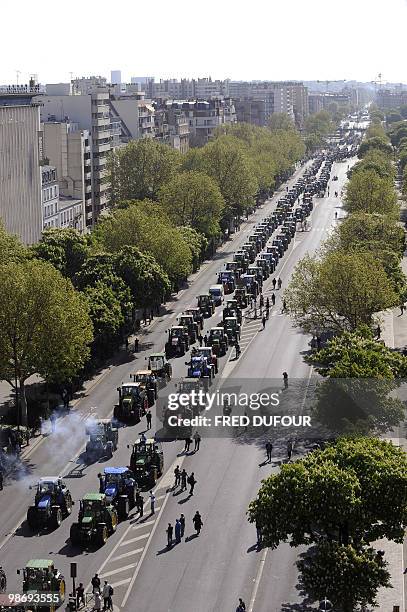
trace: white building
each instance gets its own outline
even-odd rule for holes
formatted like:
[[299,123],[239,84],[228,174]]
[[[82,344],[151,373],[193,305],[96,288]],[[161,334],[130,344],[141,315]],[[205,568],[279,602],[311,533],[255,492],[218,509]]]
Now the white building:
[[40,159],[40,112],[39,105],[33,101],[33,97],[39,92],[38,85],[15,87],[11,86],[0,88],[0,216],[8,232],[17,234],[22,241],[27,244],[35,243],[41,238],[42,224],[42,193]]
[[59,222],[59,187],[57,177],[57,171],[55,167],[47,165],[41,166],[42,190],[42,206],[43,224],[42,229],[52,228],[56,228],[60,227]]
[[122,81],[121,72],[121,70],[112,70],[111,73],[111,84],[116,85],[121,85]]

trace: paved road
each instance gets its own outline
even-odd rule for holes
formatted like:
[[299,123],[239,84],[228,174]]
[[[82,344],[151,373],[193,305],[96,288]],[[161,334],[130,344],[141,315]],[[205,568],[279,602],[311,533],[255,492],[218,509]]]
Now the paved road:
[[[259,468],[263,455],[262,445],[245,437],[204,440],[201,450],[194,455],[184,456],[180,442],[165,443],[165,461],[168,472],[158,484],[156,515],[140,523],[133,518],[121,525],[102,550],[90,552],[74,550],[69,543],[69,526],[76,516],[78,507],[56,532],[33,536],[22,521],[31,497],[28,485],[42,475],[64,474],[76,500],[89,490],[97,490],[97,475],[104,463],[84,467],[80,454],[84,442],[83,419],[96,407],[101,417],[109,414],[116,399],[116,387],[133,371],[144,364],[145,351],[106,372],[101,380],[80,403],[76,413],[59,422],[58,431],[34,449],[24,466],[24,477],[7,484],[1,496],[0,553],[1,563],[8,573],[10,590],[21,585],[14,569],[24,565],[28,558],[52,557],[56,565],[68,575],[69,561],[77,560],[81,579],[86,584],[97,570],[115,586],[115,605],[129,610],[158,611],[174,610],[178,612],[224,610],[233,609],[239,595],[250,602],[254,586],[258,586],[255,610],[281,610],[281,602],[296,600],[294,556],[288,545],[270,554],[260,563],[260,556],[254,549],[255,529],[244,520],[247,503],[255,497],[260,481],[272,470],[276,470],[284,448],[276,447],[275,466]],[[301,351],[306,350],[309,339],[291,326],[287,316],[279,314],[278,301],[265,330],[260,334],[258,321],[247,322],[242,346],[244,353],[237,362],[222,360],[225,376],[236,378],[280,378],[284,368],[292,378],[309,376],[300,356]],[[164,334],[177,315],[214,282],[219,268],[246,239],[253,225],[274,208],[276,198],[266,204],[216,256],[216,261],[207,262],[168,308],[168,312],[149,328],[143,341],[159,349],[163,346]],[[297,261],[307,252],[313,252],[319,245],[333,222],[335,207],[339,202],[332,197],[319,200],[311,218],[311,231],[298,234],[280,263],[278,272],[285,282]],[[172,471],[177,463],[194,472],[198,481],[194,498],[172,494]],[[167,552],[165,529],[182,511],[187,517],[187,541]],[[120,446],[114,457],[114,465],[126,465],[130,456],[126,446],[145,428],[141,425],[120,429]],[[188,538],[193,532],[191,518],[197,508],[205,521],[200,538]],[[183,376],[186,369],[182,358],[174,361],[174,376]],[[346,171],[346,164],[338,164],[332,173],[340,176],[339,188]],[[259,565],[264,567],[263,576],[275,575],[277,580],[257,580]],[[213,320],[206,323],[207,327],[214,325]]]

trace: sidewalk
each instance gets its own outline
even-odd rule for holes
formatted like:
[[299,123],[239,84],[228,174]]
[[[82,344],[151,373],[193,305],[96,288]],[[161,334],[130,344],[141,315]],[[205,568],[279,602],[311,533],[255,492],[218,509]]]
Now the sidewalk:
[[[406,537],[403,544],[397,544],[388,540],[381,540],[375,543],[375,548],[384,550],[386,559],[389,564],[388,569],[391,575],[391,579],[392,589],[383,589],[379,591],[377,600],[379,605],[379,610],[385,612],[391,612],[396,611],[399,605],[398,612],[405,612],[406,605],[407,575],[402,574],[407,565],[407,541]],[[399,307],[384,311],[381,315],[382,322],[381,324],[382,332],[381,337],[387,347],[401,349],[407,346],[407,312],[401,315]],[[400,428],[397,433],[398,437],[388,439],[394,444],[407,451],[406,427]],[[407,250],[401,263],[402,271],[407,277]]]

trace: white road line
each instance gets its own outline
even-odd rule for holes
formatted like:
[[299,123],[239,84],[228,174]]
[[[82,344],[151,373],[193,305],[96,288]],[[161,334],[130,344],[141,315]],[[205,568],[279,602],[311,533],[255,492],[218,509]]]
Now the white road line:
[[117,556],[110,559],[110,562],[114,562],[120,560],[124,558],[127,558],[132,556],[138,554],[143,551],[143,548],[139,548]]
[[268,548],[265,548],[262,554],[258,571],[256,576],[252,594],[248,610],[248,612],[253,612],[256,598],[260,583],[264,569],[266,559],[268,551]]
[[143,528],[144,527],[154,524],[155,521],[153,520],[148,521],[143,523],[139,523],[133,526],[132,527],[131,529],[132,531]]
[[147,532],[149,533],[127,540],[126,540],[120,543],[120,547],[123,546],[125,546],[132,543],[143,540],[148,538],[150,534],[150,532]]
[[110,584],[113,588],[121,586],[129,583],[131,579],[132,578],[127,578],[120,581],[111,583]]
[[102,579],[108,576],[115,575],[122,572],[133,568],[137,566],[137,563],[132,563],[117,569],[108,571],[100,575],[101,580]]

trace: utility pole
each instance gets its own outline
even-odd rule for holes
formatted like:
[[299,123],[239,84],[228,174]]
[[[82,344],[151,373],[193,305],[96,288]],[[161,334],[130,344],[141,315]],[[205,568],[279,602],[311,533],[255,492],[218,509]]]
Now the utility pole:
[[16,82],[18,88],[19,82],[19,77],[21,73],[21,71],[19,70],[14,71],[16,72]]

